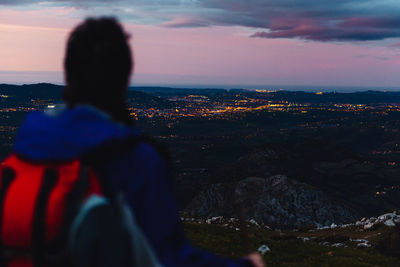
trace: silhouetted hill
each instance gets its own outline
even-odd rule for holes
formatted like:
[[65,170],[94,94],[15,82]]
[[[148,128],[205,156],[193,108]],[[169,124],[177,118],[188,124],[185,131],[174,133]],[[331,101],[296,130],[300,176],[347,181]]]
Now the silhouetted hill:
[[139,91],[133,91],[129,90],[127,94],[128,100],[129,105],[135,107],[150,108],[148,107],[159,108],[172,108],[175,106],[171,102],[164,98],[159,97],[155,96]]
[[64,86],[57,85],[46,83],[41,83],[37,84],[23,85],[18,85],[0,84],[0,93],[6,95],[20,99],[28,99],[35,98],[56,99],[60,99]]
[[135,86],[133,87],[129,87],[130,92],[131,91],[138,91],[146,93],[157,94],[178,94],[176,95],[183,94],[190,94],[198,92],[205,93],[220,93],[227,92],[227,89],[207,88],[198,89],[192,88],[183,88],[163,87],[142,86]]
[[[230,90],[214,88],[197,89],[193,88],[154,87],[138,86],[136,87],[130,87],[128,93],[129,96],[141,98],[145,96],[140,93],[147,95],[156,95],[160,96],[173,95],[186,95],[196,93],[215,96],[215,97],[222,96],[230,98],[232,96],[238,97],[238,95],[248,96],[255,95],[262,98],[266,98],[277,101],[285,101],[303,103],[339,103],[362,104],[385,103],[396,103],[400,102],[400,92],[367,91],[351,93],[339,93],[331,92],[320,94],[316,94],[311,92],[297,91],[281,91],[266,93],[262,93],[240,89],[234,89]],[[60,98],[64,86],[45,83],[39,83],[37,84],[14,85],[6,84],[0,84],[0,94],[18,95],[19,97]],[[139,93],[133,93],[134,90]]]
[[[7,101],[8,105],[13,104],[17,105],[22,104],[26,105],[28,103],[32,100],[51,100],[57,102],[61,102],[62,93],[65,86],[51,84],[47,83],[37,83],[39,84],[20,85],[0,84],[0,94],[3,95],[8,96]],[[130,101],[132,105],[142,107],[166,107],[171,106],[168,100],[157,97],[147,94],[143,92],[135,91],[128,91],[128,101]]]
[[336,93],[332,92],[328,93],[318,94],[310,92],[298,91],[278,91],[271,93],[265,93],[265,97],[277,101],[285,101],[301,103],[336,103],[359,104],[388,103],[400,103],[400,92],[365,91],[350,93]]

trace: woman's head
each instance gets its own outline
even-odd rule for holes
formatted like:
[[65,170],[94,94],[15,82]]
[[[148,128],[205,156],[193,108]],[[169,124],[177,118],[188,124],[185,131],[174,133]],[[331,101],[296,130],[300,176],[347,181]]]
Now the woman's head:
[[104,17],[106,18],[89,18],[75,28],[70,35],[68,40],[64,65],[65,71],[65,77],[67,85],[65,89],[63,98],[67,105],[72,107],[78,104],[87,104],[92,105],[102,110],[111,115],[114,119],[122,121],[121,113],[126,113],[126,95],[131,73],[133,66],[132,54],[128,42],[129,36],[125,33],[122,27],[116,19]]

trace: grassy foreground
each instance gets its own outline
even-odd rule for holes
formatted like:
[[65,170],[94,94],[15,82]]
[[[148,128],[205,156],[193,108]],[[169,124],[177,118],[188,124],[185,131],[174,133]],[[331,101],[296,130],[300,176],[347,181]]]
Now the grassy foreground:
[[[252,226],[248,228],[248,235],[250,239],[251,247],[255,251],[261,245],[265,244],[272,250],[265,254],[264,258],[268,267],[275,266],[393,266],[400,266],[400,259],[396,257],[381,254],[386,252],[385,246],[392,246],[391,242],[396,233],[392,233],[393,229],[388,227],[380,227],[366,231],[355,227],[330,229],[314,231],[288,231],[278,232],[257,227]],[[234,228],[230,228],[219,224],[200,224],[193,222],[184,222],[185,232],[192,243],[200,247],[226,257],[234,259],[245,255],[246,253],[243,243],[242,233]],[[358,242],[351,241],[360,238],[368,240],[373,247],[357,247]],[[345,247],[334,247],[333,244],[340,244]],[[383,240],[385,238],[390,240]]]

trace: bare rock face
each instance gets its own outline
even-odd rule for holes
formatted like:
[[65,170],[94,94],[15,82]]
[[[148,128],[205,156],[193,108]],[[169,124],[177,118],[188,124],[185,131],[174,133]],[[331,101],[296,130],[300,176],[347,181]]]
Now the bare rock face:
[[314,225],[319,226],[345,223],[356,219],[357,215],[350,210],[343,206],[330,200],[327,196],[313,187],[290,179],[283,175],[276,175],[268,178],[250,177],[235,183],[225,183],[215,184],[211,186],[197,195],[186,208],[186,212],[195,216],[211,217],[215,216],[238,217],[238,209],[234,207],[239,207],[242,213],[246,219],[254,219],[268,225],[278,228],[295,228],[304,225]]

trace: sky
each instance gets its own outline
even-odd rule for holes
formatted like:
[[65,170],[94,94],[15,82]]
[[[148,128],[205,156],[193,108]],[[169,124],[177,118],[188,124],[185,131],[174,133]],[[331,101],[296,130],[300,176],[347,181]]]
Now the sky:
[[134,52],[135,72],[132,78],[132,85],[223,86],[245,87],[275,85],[349,86],[400,87],[400,1],[396,0],[178,0],[60,0],[45,1],[25,0],[0,0],[0,83],[24,83],[47,82],[63,84],[63,60],[66,40],[70,31],[88,16],[113,16],[118,18],[131,35],[130,43]]

